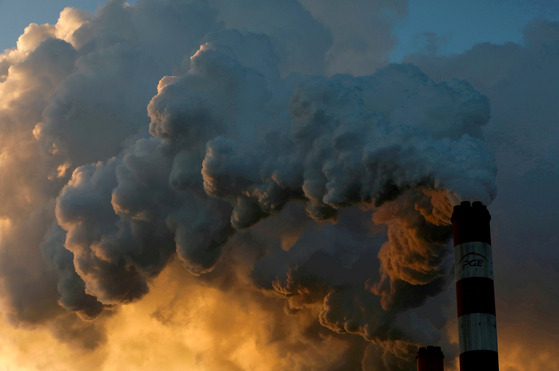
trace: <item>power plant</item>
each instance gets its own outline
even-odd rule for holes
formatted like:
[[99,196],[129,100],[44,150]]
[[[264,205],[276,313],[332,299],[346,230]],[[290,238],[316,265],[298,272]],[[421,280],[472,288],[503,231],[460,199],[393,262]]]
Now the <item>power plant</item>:
[[[490,221],[491,217],[485,205],[478,201],[472,203],[465,201],[458,205],[454,206],[453,214],[451,218],[455,253],[455,272],[460,355],[459,359],[460,371],[499,371],[498,356],[492,256],[490,229]],[[440,347],[430,347],[420,348],[416,358],[418,371],[443,371],[443,356]]]

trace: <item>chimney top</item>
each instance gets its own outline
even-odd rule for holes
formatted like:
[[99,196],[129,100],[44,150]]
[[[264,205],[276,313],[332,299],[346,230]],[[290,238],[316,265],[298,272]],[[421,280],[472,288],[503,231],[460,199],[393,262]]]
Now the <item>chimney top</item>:
[[444,371],[444,356],[439,346],[428,346],[419,348],[417,354],[416,358],[417,366],[417,371]]
[[416,358],[425,357],[431,357],[436,356],[442,358],[444,358],[444,354],[443,354],[440,346],[428,346],[426,347],[421,347],[419,348],[417,353]]
[[489,244],[491,243],[490,234],[490,223],[491,217],[487,208],[482,202],[478,201],[471,203],[468,201],[462,201],[459,205],[455,205],[451,219],[453,227],[454,243],[455,246],[462,243],[469,242],[484,242]]

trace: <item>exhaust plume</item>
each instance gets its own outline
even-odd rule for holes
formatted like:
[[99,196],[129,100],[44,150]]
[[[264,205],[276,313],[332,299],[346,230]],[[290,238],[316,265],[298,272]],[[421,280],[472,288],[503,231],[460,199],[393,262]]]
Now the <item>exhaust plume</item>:
[[[27,28],[15,48],[1,54],[0,167],[8,180],[0,185],[0,255],[3,310],[13,324],[49,327],[61,340],[82,339],[83,347],[94,348],[104,341],[102,327],[121,307],[147,296],[155,279],[178,260],[194,277],[185,286],[239,292],[260,303],[256,308],[274,313],[269,321],[284,322],[285,316],[312,315],[298,336],[313,336],[313,345],[344,341],[343,334],[357,334],[371,343],[357,346],[363,359],[390,369],[409,367],[419,342],[437,343],[441,326],[426,317],[418,320],[412,310],[443,291],[449,266],[445,262],[452,204],[463,198],[490,202],[496,196],[494,159],[485,146],[481,128],[489,121],[489,100],[462,79],[436,83],[413,65],[390,65],[361,76],[332,74],[343,57],[330,58],[341,46],[324,25],[311,16],[321,4],[287,1],[275,23],[240,21],[226,1],[141,1],[134,4],[112,0],[93,15],[66,8],[56,25],[33,25]],[[281,349],[299,355],[291,342]],[[421,329],[406,324],[425,321]],[[286,313],[271,308],[279,302]],[[63,331],[71,322],[72,335]],[[330,20],[325,12],[318,19]]]

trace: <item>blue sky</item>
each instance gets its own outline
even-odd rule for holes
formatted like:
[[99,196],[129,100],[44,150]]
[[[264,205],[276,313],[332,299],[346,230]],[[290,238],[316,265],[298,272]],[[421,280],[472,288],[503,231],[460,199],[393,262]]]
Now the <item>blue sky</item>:
[[3,50],[9,48],[15,47],[18,37],[22,34],[25,27],[31,23],[36,23],[40,24],[47,23],[52,24],[56,23],[61,10],[68,6],[93,11],[103,4],[106,1],[98,0],[77,0],[73,1],[61,0],[46,1],[34,0],[26,0],[22,1],[14,0],[0,0],[0,49]]
[[522,30],[531,21],[538,18],[545,18],[549,20],[555,20],[559,18],[559,3],[551,1],[528,1],[476,0],[472,1],[452,0],[448,1],[440,0],[430,0],[424,1],[410,0],[408,8],[408,16],[396,22],[395,32],[398,38],[398,44],[391,54],[391,58],[395,61],[400,61],[402,57],[411,52],[420,51],[425,51],[429,40],[435,43],[437,54],[443,55],[460,53],[478,43],[487,42],[498,44],[509,42],[522,43]]
[[[392,61],[399,62],[405,55],[415,52],[436,51],[438,55],[456,54],[468,49],[479,42],[488,42],[498,44],[509,42],[522,43],[522,29],[533,19],[544,18],[551,20],[559,20],[559,2],[551,0],[515,0],[511,1],[497,0],[476,0],[472,1],[456,0],[411,0],[408,4],[407,16],[396,21],[394,32],[398,39],[398,43],[390,55]],[[31,0],[0,0],[0,50],[15,47],[18,36],[22,34],[25,27],[31,23],[56,23],[60,12],[65,7],[73,7],[93,12],[106,2],[102,0],[55,0],[51,1]]]

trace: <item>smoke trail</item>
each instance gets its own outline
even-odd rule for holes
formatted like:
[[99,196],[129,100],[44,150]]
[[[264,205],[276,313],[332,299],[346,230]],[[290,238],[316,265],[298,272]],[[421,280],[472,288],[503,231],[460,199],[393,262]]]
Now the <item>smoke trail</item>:
[[[386,362],[402,363],[425,334],[403,326],[413,309],[440,291],[445,281],[444,250],[449,237],[450,204],[460,198],[476,198],[488,203],[495,197],[495,164],[482,139],[481,128],[489,119],[489,101],[465,81],[434,82],[412,65],[391,65],[367,76],[338,75],[322,77],[331,35],[298,3],[290,0],[280,11],[294,22],[289,31],[304,36],[296,49],[291,35],[261,22],[246,22],[234,29],[239,16],[220,1],[145,1],[133,5],[112,0],[94,16],[66,9],[56,26],[29,26],[16,48],[2,55],[2,155],[0,165],[12,182],[1,184],[2,206],[2,290],[6,297],[6,309],[14,322],[55,324],[70,310],[88,321],[145,296],[151,282],[176,255],[189,272],[201,277],[236,260],[229,258],[249,249],[254,255],[245,274],[253,288],[285,297],[287,312],[316,311],[319,323],[339,334],[358,334],[377,345]],[[298,53],[298,48],[319,39],[308,56]],[[98,325],[77,320],[84,333]],[[100,336],[84,344],[91,347],[102,340]],[[260,245],[249,242],[250,238],[263,241]]]

